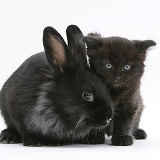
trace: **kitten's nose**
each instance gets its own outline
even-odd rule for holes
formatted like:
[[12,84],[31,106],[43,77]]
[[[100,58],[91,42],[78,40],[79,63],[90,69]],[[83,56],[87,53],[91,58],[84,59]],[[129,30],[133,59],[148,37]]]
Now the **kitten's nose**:
[[117,81],[121,79],[121,77],[120,76],[116,76],[115,78]]

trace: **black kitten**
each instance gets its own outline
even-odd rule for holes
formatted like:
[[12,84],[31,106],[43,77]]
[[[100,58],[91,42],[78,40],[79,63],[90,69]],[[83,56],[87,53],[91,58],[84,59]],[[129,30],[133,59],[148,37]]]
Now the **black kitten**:
[[101,77],[103,81],[109,90],[113,102],[114,112],[114,117],[110,126],[110,127],[106,128],[106,132],[108,135],[112,135],[112,144],[120,146],[123,145],[127,146],[133,144],[133,140],[132,135],[136,139],[144,139],[148,136],[143,129],[139,129],[139,124],[141,115],[144,107],[140,93],[140,86],[141,82],[140,81],[144,71],[144,63],[146,56],[146,52],[148,48],[157,45],[154,41],[150,40],[140,41],[136,40],[132,41],[124,38],[118,37],[114,37],[104,38],[100,35],[96,33],[92,33],[87,36],[84,39],[87,45],[87,55],[88,53],[91,68]]

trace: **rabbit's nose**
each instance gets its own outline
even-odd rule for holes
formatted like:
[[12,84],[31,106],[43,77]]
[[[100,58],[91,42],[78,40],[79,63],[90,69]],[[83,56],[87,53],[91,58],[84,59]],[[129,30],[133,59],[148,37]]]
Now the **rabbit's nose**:
[[107,126],[110,122],[111,122],[112,118],[108,118],[110,119],[106,119]]
[[110,110],[106,113],[106,118],[105,123],[106,121],[107,125],[109,124],[113,117],[113,112],[114,111]]

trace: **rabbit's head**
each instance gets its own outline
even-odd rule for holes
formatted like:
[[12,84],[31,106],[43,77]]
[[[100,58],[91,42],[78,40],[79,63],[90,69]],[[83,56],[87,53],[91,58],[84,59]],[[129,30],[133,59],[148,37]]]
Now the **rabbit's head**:
[[43,42],[47,59],[49,63],[53,69],[55,79],[54,92],[57,91],[53,98],[56,104],[56,111],[59,117],[64,124],[69,130],[73,130],[79,136],[83,134],[88,133],[91,129],[98,128],[102,128],[107,125],[109,121],[112,117],[112,113],[111,100],[108,91],[105,86],[102,82],[92,71],[87,65],[85,43],[82,41],[83,35],[77,26],[69,26],[67,29],[68,47],[65,42],[61,36],[54,28],[50,27],[45,27],[43,37]]

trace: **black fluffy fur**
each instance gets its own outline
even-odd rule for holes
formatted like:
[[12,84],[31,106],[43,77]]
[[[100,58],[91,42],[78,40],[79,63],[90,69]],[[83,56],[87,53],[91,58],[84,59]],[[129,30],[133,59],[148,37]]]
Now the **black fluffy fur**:
[[[114,115],[109,127],[106,128],[106,132],[108,135],[112,135],[112,144],[119,146],[127,146],[133,144],[133,135],[135,139],[144,139],[148,136],[143,129],[139,129],[139,124],[141,115],[144,107],[141,96],[140,91],[140,86],[141,82],[140,81],[144,71],[144,63],[146,55],[147,48],[157,45],[154,41],[150,40],[138,41],[139,40],[132,41],[124,38],[118,37],[114,37],[104,38],[99,34],[95,33],[91,33],[87,36],[83,38],[87,45],[87,53],[89,57],[90,66],[94,71],[103,81],[105,85],[109,90],[109,91],[113,104]],[[130,65],[130,69],[125,71],[125,65]],[[113,67],[109,68],[105,67],[108,64]]]
[[[7,126],[7,128],[1,132],[0,139],[0,143],[18,143],[22,142],[24,146],[58,145],[61,145],[73,143],[96,144],[104,143],[105,137],[102,130],[112,116],[111,100],[108,92],[103,83],[90,69],[87,65],[85,54],[85,46],[81,36],[71,36],[76,33],[69,32],[68,37],[70,50],[59,33],[51,27],[45,27],[43,34],[43,41],[45,52],[39,53],[32,56],[25,61],[12,75],[6,82],[1,90],[0,99],[0,104],[1,112]],[[93,94],[93,101],[88,101],[82,98],[82,93],[87,90]]]

